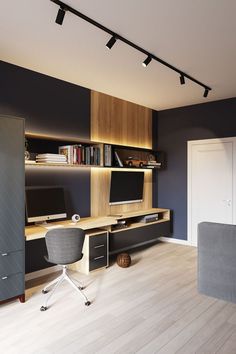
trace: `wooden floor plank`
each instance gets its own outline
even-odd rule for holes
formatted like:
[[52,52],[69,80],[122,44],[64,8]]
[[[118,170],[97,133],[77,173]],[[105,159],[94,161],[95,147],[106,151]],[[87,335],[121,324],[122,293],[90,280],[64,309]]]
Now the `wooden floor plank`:
[[105,354],[159,353],[172,354],[211,354],[216,353],[236,354],[236,305],[228,303],[202,295],[197,293],[196,268],[197,248],[167,243],[159,243],[146,249],[132,253],[132,266],[126,269],[119,268],[114,260],[110,267],[104,271],[92,273],[88,276],[74,272],[74,276],[84,282],[86,286],[85,293],[92,301],[92,306],[86,307],[76,292],[65,283],[61,287],[52,299],[48,311],[40,313],[39,308],[43,304],[44,296],[41,291],[45,283],[51,280],[56,274],[27,282],[27,301],[23,305],[16,301],[0,306],[0,352],[6,354],[60,354],[71,353],[92,354],[96,353]]

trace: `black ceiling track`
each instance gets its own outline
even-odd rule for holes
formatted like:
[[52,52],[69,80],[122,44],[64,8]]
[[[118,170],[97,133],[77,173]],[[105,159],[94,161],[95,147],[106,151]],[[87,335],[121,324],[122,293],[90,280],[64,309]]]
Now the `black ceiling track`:
[[[176,72],[180,75],[180,80],[181,84],[185,83],[184,78],[186,78],[199,85],[205,89],[203,96],[207,97],[209,91],[212,90],[209,86],[203,83],[181,70],[172,65],[160,58],[139,46],[113,31],[87,16],[76,10],[70,6],[59,0],[49,0],[51,1],[59,6],[61,10],[70,12],[89,23],[98,28],[109,34],[117,40],[119,40],[140,52],[144,54],[148,57],[158,62],[172,70]],[[63,16],[62,21],[64,17],[65,16]],[[58,24],[62,24],[62,22]]]

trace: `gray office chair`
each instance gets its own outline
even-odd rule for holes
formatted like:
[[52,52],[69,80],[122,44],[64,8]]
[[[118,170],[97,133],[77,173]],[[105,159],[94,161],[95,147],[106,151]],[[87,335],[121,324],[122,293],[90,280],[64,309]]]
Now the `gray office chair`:
[[[48,307],[47,305],[49,300],[55,291],[61,284],[64,280],[68,281],[71,286],[78,292],[81,294],[85,301],[85,305],[88,306],[91,304],[90,302],[81,290],[84,290],[83,286],[79,282],[68,275],[67,269],[67,265],[79,261],[83,256],[82,251],[85,235],[84,230],[77,228],[59,228],[48,231],[45,237],[48,255],[45,259],[49,262],[58,265],[62,265],[62,274],[57,278],[51,282],[42,290],[43,294],[48,293],[50,287],[55,284],[55,285],[50,294],[46,299],[44,306],[41,306],[40,311],[46,311]],[[77,282],[79,286],[77,286],[75,282]]]

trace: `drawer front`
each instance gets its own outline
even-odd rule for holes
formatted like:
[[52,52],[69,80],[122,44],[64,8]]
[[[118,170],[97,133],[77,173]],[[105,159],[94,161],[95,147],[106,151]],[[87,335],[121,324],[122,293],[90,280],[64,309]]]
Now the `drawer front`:
[[1,276],[0,279],[0,301],[3,301],[9,298],[11,298],[20,295],[24,293],[24,273],[16,273],[18,274],[14,274],[7,276]]
[[103,255],[101,256],[97,256],[92,259],[89,260],[89,271],[90,271],[101,268],[102,267],[104,267],[108,265],[107,262],[107,255]]
[[92,260],[97,257],[104,256],[106,257],[107,255],[107,234],[101,234],[103,235],[91,236],[90,235],[89,242],[89,256],[90,260]]
[[4,276],[13,274],[18,273],[23,273],[24,271],[24,255],[23,251],[17,251],[13,252],[0,252],[0,276]]
[[89,243],[90,247],[93,247],[98,246],[102,244],[107,244],[107,233],[103,233],[103,234],[96,235],[94,236],[90,236],[89,239]]

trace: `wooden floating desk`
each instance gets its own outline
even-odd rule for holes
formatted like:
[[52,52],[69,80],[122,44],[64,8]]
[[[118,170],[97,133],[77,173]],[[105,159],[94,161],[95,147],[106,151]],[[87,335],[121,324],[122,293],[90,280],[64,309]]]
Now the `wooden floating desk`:
[[[90,230],[100,228],[104,228],[117,224],[117,219],[114,217],[108,216],[104,216],[102,217],[93,217],[81,218],[79,222],[75,223],[74,223],[70,220],[60,221],[56,222],[52,222],[48,224],[49,228],[51,226],[63,225],[63,227],[82,228],[80,229],[86,230]],[[37,239],[44,238],[49,229],[47,229],[47,226],[32,225],[30,226],[26,226],[25,231],[25,232],[26,241],[29,241]]]
[[[32,241],[44,238],[46,234],[50,229],[49,226],[62,227],[77,227],[86,231],[86,235],[83,250],[84,257],[81,261],[72,265],[72,269],[81,271],[87,274],[91,271],[102,268],[107,267],[109,263],[109,255],[115,254],[139,246],[155,241],[161,236],[169,236],[170,230],[170,209],[153,208],[149,209],[129,212],[108,216],[81,218],[80,222],[74,223],[71,220],[52,222],[45,226],[32,225],[25,228],[25,233],[26,241]],[[140,220],[146,215],[152,214],[158,214],[158,220],[146,223]],[[118,226],[120,221],[124,221],[126,225],[123,229]]]

